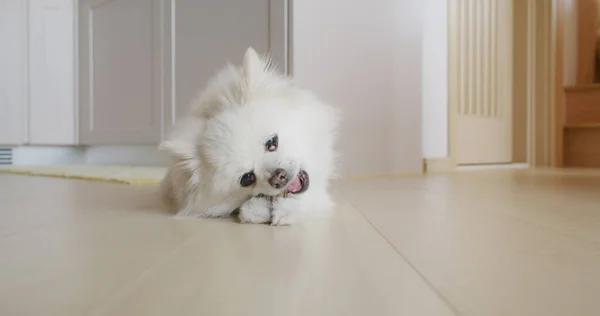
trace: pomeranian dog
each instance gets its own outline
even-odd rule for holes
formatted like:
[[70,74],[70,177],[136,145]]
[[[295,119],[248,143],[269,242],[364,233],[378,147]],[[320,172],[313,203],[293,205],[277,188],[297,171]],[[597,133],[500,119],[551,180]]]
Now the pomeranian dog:
[[179,216],[194,217],[221,217],[230,215],[237,210],[241,223],[269,223],[273,225],[289,225],[306,218],[328,214],[334,204],[328,192],[328,185],[333,176],[336,158],[334,147],[339,119],[337,110],[323,103],[313,94],[294,85],[291,79],[278,73],[270,60],[258,54],[250,47],[245,53],[241,68],[229,65],[216,74],[196,101],[192,103],[186,115],[177,123],[168,139],[161,144],[160,149],[168,153],[172,161],[161,185],[162,192],[174,205]]

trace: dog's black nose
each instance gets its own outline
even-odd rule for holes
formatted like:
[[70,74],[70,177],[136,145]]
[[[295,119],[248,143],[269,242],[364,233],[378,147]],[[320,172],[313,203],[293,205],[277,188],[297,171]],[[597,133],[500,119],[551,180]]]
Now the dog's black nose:
[[271,177],[268,181],[271,186],[277,189],[283,188],[288,182],[288,175],[286,171],[280,168],[279,168],[274,171],[272,176]]

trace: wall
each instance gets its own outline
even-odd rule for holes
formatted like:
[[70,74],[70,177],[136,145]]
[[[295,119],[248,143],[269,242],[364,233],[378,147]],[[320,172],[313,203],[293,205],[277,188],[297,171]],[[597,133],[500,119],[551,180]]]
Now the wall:
[[442,158],[448,156],[448,40],[448,0],[424,0],[423,54],[423,75],[422,79],[423,89],[422,93],[423,105],[422,132],[423,158]]
[[359,174],[417,172],[422,168],[421,130],[422,76],[423,2],[411,0],[383,0],[379,1],[357,0],[350,5],[345,0],[303,0],[293,2],[292,25],[293,50],[291,61],[293,74],[299,85],[312,89],[323,98],[342,109],[344,116],[341,132],[340,148],[343,156],[342,174]]

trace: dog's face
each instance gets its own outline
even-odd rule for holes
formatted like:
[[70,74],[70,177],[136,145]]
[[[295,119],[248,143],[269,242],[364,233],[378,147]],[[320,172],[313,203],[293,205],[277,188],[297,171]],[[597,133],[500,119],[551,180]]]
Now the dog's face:
[[311,150],[311,132],[308,124],[305,120],[308,113],[302,106],[294,107],[289,104],[281,104],[290,101],[285,99],[264,97],[244,106],[227,110],[208,121],[203,140],[203,153],[207,163],[211,165],[214,171],[213,189],[219,192],[245,191],[252,195],[262,194],[267,195],[276,195],[283,192],[301,194],[309,188],[309,172],[306,168]]
[[194,185],[201,183],[206,192],[222,196],[232,194],[237,196],[262,194],[271,196],[286,192],[293,194],[302,194],[309,189],[309,182],[322,187],[332,172],[334,130],[337,125],[337,113],[330,107],[323,105],[310,93],[293,86],[289,80],[278,75],[271,68],[269,63],[261,60],[251,48],[246,54],[242,68],[228,67],[220,72],[192,106],[189,115],[176,126],[171,136],[161,147],[174,157],[178,166],[190,175],[190,183]]

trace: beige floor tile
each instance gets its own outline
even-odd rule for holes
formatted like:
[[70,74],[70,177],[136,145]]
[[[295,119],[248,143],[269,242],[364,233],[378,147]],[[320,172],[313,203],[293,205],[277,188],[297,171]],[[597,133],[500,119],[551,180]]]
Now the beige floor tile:
[[[427,191],[435,194],[482,207],[491,211],[500,212],[512,217],[559,231],[563,233],[586,239],[600,244],[600,194],[600,176],[596,177],[587,174],[557,173],[551,174],[535,172],[521,171],[516,172],[490,173],[468,173],[460,174],[451,178],[430,178],[429,181],[442,180],[445,184],[427,187]],[[489,181],[491,175],[494,181]]]
[[600,178],[586,175],[544,174],[509,172],[462,173],[449,176],[419,177],[390,180],[351,181],[338,184],[338,189],[405,257],[463,315],[598,315],[600,311],[600,248],[598,242],[599,233],[597,219],[600,214],[600,205],[597,192],[600,187]]
[[40,177],[5,175],[0,175],[0,211],[0,237],[5,236],[35,228],[57,221],[67,221],[86,214],[119,209],[130,212],[161,213],[165,209],[156,193],[156,187],[143,185],[137,186],[99,182],[79,181]]
[[338,196],[340,203],[338,214],[331,219],[290,227],[273,228],[265,225],[242,225],[229,220],[174,220],[164,213],[156,195],[156,187],[128,186],[95,182],[0,175],[0,186],[11,188],[0,197],[0,218],[2,222],[0,240],[0,315],[367,315],[452,315],[451,310],[436,293],[376,231],[354,208]]
[[[117,211],[105,211],[101,212],[59,217],[54,221],[21,233],[16,233],[0,239],[0,315],[86,315],[96,306],[101,305],[120,289],[133,282],[158,261],[168,257],[174,249],[192,236],[197,228],[192,225],[164,218],[151,213],[141,213]],[[53,208],[38,208],[43,212],[52,212]],[[2,207],[3,212],[8,209]]]
[[198,232],[196,236],[133,285],[115,296],[112,303],[102,308],[99,314],[114,315],[164,315],[174,313],[180,315],[427,315],[452,315],[452,313],[427,285],[381,236],[377,234],[361,215],[342,200],[338,212],[333,219],[292,227],[273,228],[266,226],[241,225],[229,222],[217,222]]
[[383,315],[598,315],[600,310],[600,222],[600,176],[594,172],[518,171],[501,170],[492,172],[478,171],[435,176],[418,176],[390,179],[341,181],[335,184],[340,209],[332,219],[290,227],[273,228],[261,225],[240,225],[231,220],[174,220],[166,214],[154,186],[138,186],[0,174],[0,315]]

